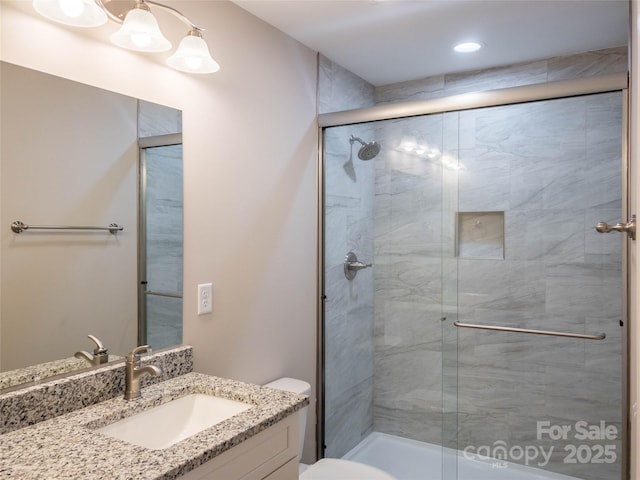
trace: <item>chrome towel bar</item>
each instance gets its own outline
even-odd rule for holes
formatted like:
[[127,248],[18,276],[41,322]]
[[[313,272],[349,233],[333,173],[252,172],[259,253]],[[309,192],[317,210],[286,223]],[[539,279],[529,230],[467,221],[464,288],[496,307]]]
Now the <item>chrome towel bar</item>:
[[177,298],[181,299],[184,297],[180,294],[175,293],[161,292],[148,290],[144,292],[145,295],[158,296],[164,297]]
[[606,338],[606,333],[601,333],[593,335],[574,333],[543,330],[529,329],[489,325],[471,324],[470,323],[454,322],[454,326],[461,328],[481,329],[486,330],[520,333],[553,336],[565,337],[589,340],[602,340]]
[[61,230],[108,230],[110,233],[115,234],[119,231],[123,231],[124,227],[113,223],[106,227],[94,226],[66,226],[44,225],[28,225],[18,220],[11,223],[11,230],[16,233],[21,233],[26,230],[31,229]]

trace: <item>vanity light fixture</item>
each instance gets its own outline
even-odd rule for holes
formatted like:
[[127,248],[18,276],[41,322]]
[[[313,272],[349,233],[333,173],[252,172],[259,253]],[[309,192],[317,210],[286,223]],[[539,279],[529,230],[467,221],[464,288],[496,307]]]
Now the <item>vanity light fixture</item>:
[[200,30],[194,28],[182,39],[178,48],[174,54],[167,59],[167,64],[173,68],[182,71],[190,73],[212,73],[217,71],[221,68],[216,61],[211,57],[206,43],[203,38]]
[[122,25],[120,29],[110,37],[113,44],[124,48],[141,52],[162,52],[170,50],[172,45],[161,32],[157,21],[151,11],[150,5],[170,12],[189,27],[188,33],[182,40],[177,50],[165,61],[170,67],[188,73],[216,73],[221,67],[211,56],[207,45],[202,36],[203,28],[197,26],[177,10],[169,6],[150,0],[33,0],[33,7],[41,15],[51,20],[70,26],[91,27],[101,26],[109,19]]
[[103,9],[93,0],[33,0],[33,8],[41,15],[49,19],[69,26],[86,27],[95,27],[103,25],[107,22],[107,15]]
[[127,13],[120,29],[110,37],[112,43],[120,47],[136,51],[147,52],[162,52],[170,50],[172,46],[170,42],[165,38],[160,29],[156,19],[151,12],[149,6],[141,0]]
[[462,42],[457,44],[453,48],[455,52],[462,53],[471,53],[479,50],[484,46],[480,43],[476,42]]

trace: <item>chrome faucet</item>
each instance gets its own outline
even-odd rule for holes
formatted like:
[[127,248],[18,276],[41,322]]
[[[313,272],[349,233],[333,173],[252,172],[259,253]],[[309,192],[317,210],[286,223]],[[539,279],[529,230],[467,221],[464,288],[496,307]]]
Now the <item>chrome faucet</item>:
[[125,387],[124,400],[133,400],[141,397],[140,386],[140,378],[147,373],[153,376],[158,376],[162,374],[162,369],[159,367],[154,365],[140,366],[140,356],[142,352],[151,350],[150,349],[149,345],[143,345],[135,348],[126,356],[125,369]]
[[75,357],[80,359],[84,359],[94,366],[103,364],[108,362],[108,350],[98,338],[92,335],[88,335],[88,338],[92,340],[96,344],[96,348],[93,350],[93,354],[83,350],[75,353]]

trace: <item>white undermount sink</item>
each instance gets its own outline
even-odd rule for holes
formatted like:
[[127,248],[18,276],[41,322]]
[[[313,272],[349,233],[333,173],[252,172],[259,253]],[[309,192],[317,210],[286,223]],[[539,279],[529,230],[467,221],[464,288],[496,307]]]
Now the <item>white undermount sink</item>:
[[205,394],[191,394],[152,408],[96,430],[101,433],[148,449],[156,450],[168,448],[178,442],[251,408],[250,404]]

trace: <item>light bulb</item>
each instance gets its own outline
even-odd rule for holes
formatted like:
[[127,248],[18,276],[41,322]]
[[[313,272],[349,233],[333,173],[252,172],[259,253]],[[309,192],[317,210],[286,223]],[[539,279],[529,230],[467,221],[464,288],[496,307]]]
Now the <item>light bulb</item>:
[[192,70],[197,70],[201,68],[203,64],[203,62],[202,58],[190,56],[186,56],[184,60],[186,65]]
[[148,34],[142,33],[133,33],[131,36],[131,40],[137,47],[142,48],[148,47],[148,46],[151,42],[151,38]]
[[93,0],[33,0],[33,8],[41,15],[50,20],[63,24],[76,27],[96,27],[102,25],[107,22],[107,16],[103,9]]
[[70,18],[78,18],[83,14],[84,10],[84,2],[81,0],[59,0],[60,9],[64,14]]

